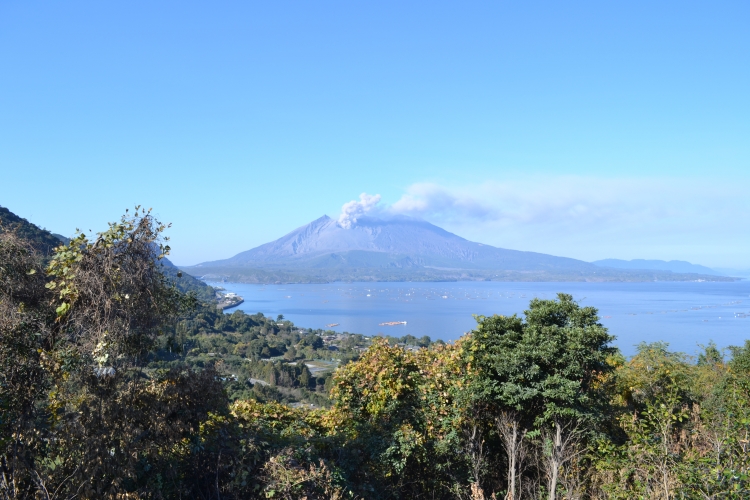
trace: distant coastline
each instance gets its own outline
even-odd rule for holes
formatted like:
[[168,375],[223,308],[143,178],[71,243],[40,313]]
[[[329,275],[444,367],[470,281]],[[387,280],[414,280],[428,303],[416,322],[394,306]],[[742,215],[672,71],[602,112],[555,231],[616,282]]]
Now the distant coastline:
[[733,282],[743,279],[736,277],[648,270],[625,270],[606,268],[598,268],[594,271],[519,271],[472,269],[437,269],[433,268],[411,269],[377,268],[329,269],[260,268],[240,267],[213,267],[203,266],[199,268],[191,267],[183,267],[183,271],[199,276],[203,280],[211,282],[226,282],[256,284],[318,284],[344,282],[464,282],[492,281],[501,282],[589,282],[597,283],[614,282]]

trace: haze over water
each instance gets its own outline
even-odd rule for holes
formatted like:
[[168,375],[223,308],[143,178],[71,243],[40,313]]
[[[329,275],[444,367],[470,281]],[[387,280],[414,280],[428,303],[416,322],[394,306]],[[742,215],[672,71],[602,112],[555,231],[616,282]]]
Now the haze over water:
[[[532,298],[553,299],[558,292],[570,293],[583,305],[597,307],[602,322],[616,338],[615,343],[626,356],[634,355],[636,344],[643,342],[666,341],[672,349],[694,354],[699,346],[713,340],[720,347],[743,344],[750,336],[750,280],[731,283],[695,282],[616,283],[431,282],[425,283],[403,282],[260,285],[229,283],[210,283],[241,295],[246,301],[237,308],[251,314],[262,312],[268,316],[283,315],[300,327],[328,329],[368,335],[385,334],[395,336],[410,334],[418,337],[429,335],[432,339],[455,340],[476,326],[472,314],[486,315],[523,313]],[[392,321],[407,321],[406,325],[382,326],[378,324]],[[334,328],[325,325],[339,323]]]

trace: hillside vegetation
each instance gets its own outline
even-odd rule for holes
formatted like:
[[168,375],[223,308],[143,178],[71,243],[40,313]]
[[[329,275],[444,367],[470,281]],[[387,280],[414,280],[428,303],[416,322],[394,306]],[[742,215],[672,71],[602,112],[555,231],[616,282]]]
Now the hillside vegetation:
[[36,251],[44,255],[49,255],[58,246],[64,243],[67,243],[66,238],[51,233],[18,216],[5,207],[0,206],[0,232],[12,232],[29,243]]
[[710,343],[695,360],[658,343],[642,344],[633,359],[625,359],[611,344],[613,337],[598,321],[597,311],[562,293],[554,300],[533,299],[524,315],[477,317],[477,328],[453,344],[431,343],[428,338],[370,338],[301,329],[283,319],[240,313],[224,314],[175,288],[159,264],[169,252],[161,236],[166,226],[139,209],[91,239],[81,233],[47,259],[15,232],[0,233],[0,497],[4,499],[263,499],[606,499],[741,499],[750,497],[750,343],[732,348],[728,359]]
[[[19,238],[25,241],[37,252],[43,256],[50,256],[59,245],[69,243],[70,239],[41,228],[25,219],[18,216],[6,208],[0,206],[0,233],[7,232],[13,233]],[[161,271],[182,293],[192,293],[202,302],[214,302],[216,298],[214,289],[203,282],[180,270],[170,262],[167,257],[160,259]]]
[[[357,358],[370,345],[371,339],[361,335],[299,328],[281,317],[269,318],[260,313],[249,315],[239,310],[227,315],[210,305],[198,305],[177,318],[166,333],[159,337],[159,342],[148,358],[146,368],[151,369],[169,369],[184,366],[199,370],[210,366],[225,379],[227,394],[230,400],[245,399],[326,406],[330,404],[327,396],[335,369]],[[416,346],[428,346],[432,343],[428,337],[419,339],[409,336],[404,338],[385,338],[394,344],[403,342]]]

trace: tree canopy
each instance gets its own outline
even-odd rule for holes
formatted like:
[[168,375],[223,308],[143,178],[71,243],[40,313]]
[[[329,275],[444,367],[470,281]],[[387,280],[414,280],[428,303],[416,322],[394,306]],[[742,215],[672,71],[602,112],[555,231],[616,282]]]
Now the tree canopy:
[[628,360],[610,345],[614,337],[599,323],[597,311],[562,293],[554,300],[533,299],[522,316],[478,316],[476,329],[453,343],[432,343],[428,337],[375,338],[298,328],[289,321],[242,313],[225,314],[179,290],[160,264],[169,251],[162,224],[140,207],[92,238],[80,233],[48,255],[16,231],[0,233],[0,498],[225,499],[279,498],[290,499],[461,499],[746,498],[750,495],[750,342],[724,353],[710,342],[695,360],[658,342],[640,344],[637,354]]

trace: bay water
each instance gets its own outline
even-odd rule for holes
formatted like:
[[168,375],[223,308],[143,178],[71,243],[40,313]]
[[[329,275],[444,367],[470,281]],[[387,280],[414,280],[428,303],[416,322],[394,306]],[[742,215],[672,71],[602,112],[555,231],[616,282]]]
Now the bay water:
[[[408,334],[418,337],[425,335],[446,341],[455,340],[476,326],[473,315],[522,315],[532,298],[553,299],[558,292],[571,294],[581,305],[597,307],[603,325],[616,337],[615,343],[627,357],[635,354],[637,343],[660,341],[669,343],[670,349],[694,355],[701,346],[712,340],[720,347],[743,344],[750,336],[750,280],[732,282],[564,283],[476,282],[389,282],[264,285],[232,283],[208,283],[241,295],[245,302],[225,313],[240,309],[250,314],[261,312],[273,318],[280,314],[300,327],[363,334],[368,336],[381,334],[399,337]],[[381,322],[407,322],[393,326],[380,326]]]

